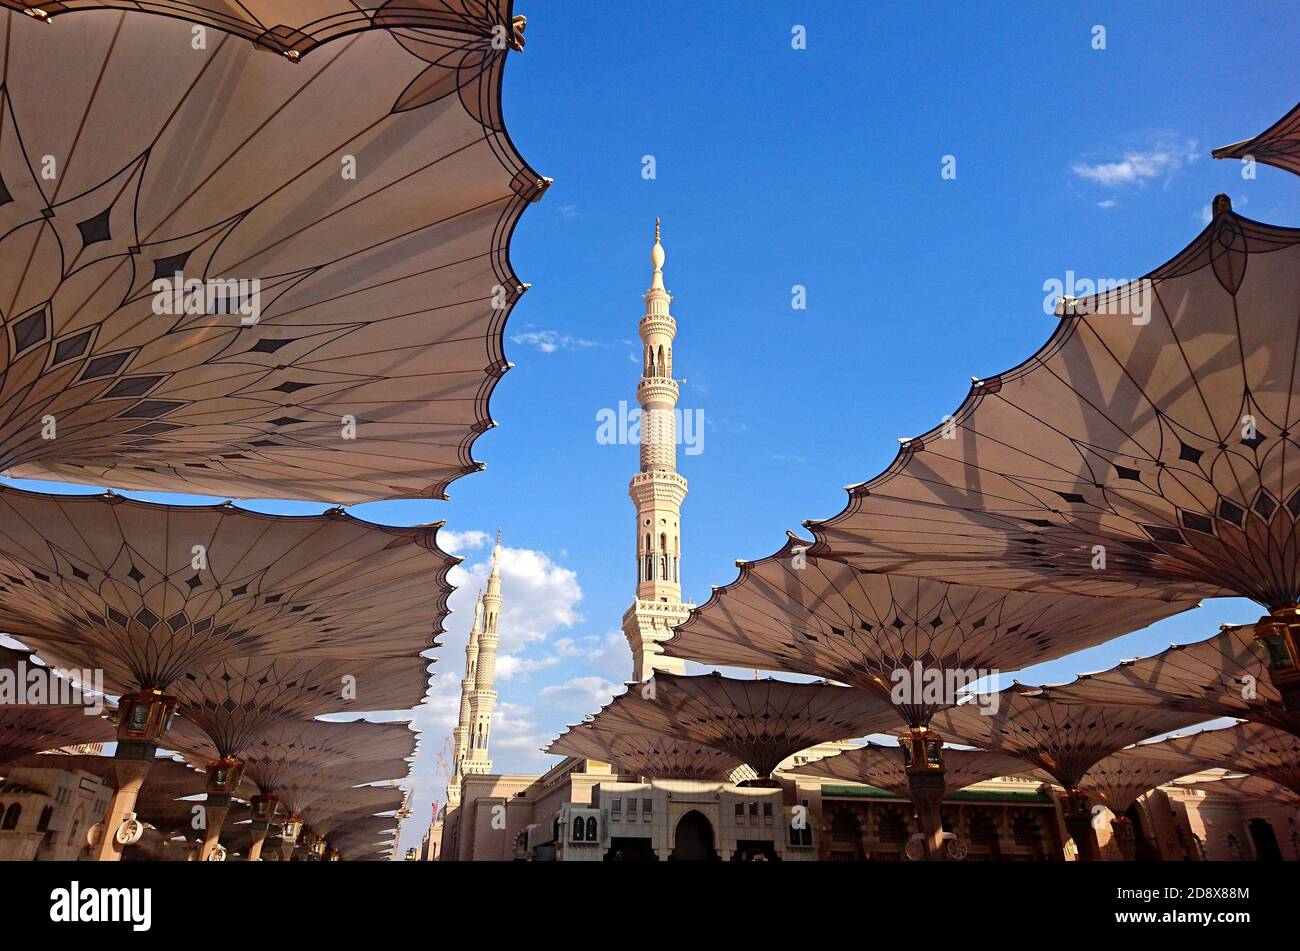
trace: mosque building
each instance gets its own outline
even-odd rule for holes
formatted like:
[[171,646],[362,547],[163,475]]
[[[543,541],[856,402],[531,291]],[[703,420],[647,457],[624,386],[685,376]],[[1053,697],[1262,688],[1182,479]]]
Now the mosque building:
[[[568,755],[542,776],[493,773],[489,747],[502,590],[499,532],[486,589],[477,600],[469,639],[447,798],[424,835],[419,857],[425,861],[763,860],[903,860],[915,832],[914,807],[904,794],[864,784],[815,776],[808,764],[852,747],[848,742],[823,743],[787,759],[778,770],[778,787],[745,784],[755,773],[743,765],[721,778],[665,778],[628,773],[597,757]],[[695,608],[681,598],[682,508],[689,486],[676,467],[678,381],[673,376],[674,320],[664,279],[665,252],[656,220],[651,279],[638,329],[643,348],[637,395],[642,412],[640,464],[628,487],[635,512],[636,594],[621,623],[632,655],[632,682],[645,682],[657,672],[683,674],[685,661],[665,654],[661,645]],[[1145,857],[1169,860],[1273,857],[1300,858],[1300,837],[1294,805],[1215,790],[1212,783],[1170,784],[1150,791],[1127,809]],[[1037,778],[996,776],[948,793],[942,807],[944,830],[962,841],[962,858],[984,861],[1048,861],[1075,858],[1057,789]],[[1117,841],[1107,823],[1097,833],[1102,859],[1131,857],[1130,843]],[[791,822],[794,815],[807,815],[807,823]]]

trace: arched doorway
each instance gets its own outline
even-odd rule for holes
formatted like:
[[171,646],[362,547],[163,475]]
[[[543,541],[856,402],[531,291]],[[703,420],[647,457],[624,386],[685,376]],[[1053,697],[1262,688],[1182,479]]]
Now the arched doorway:
[[1279,844],[1271,824],[1266,819],[1256,818],[1250,820],[1248,827],[1259,861],[1283,861]]
[[861,861],[865,858],[862,843],[862,827],[860,822],[851,810],[843,809],[834,814],[831,825],[830,860],[835,861]]
[[674,846],[669,861],[717,861],[719,857],[714,847],[714,833],[711,824],[703,814],[696,810],[691,810],[681,817],[677,825],[674,838]]

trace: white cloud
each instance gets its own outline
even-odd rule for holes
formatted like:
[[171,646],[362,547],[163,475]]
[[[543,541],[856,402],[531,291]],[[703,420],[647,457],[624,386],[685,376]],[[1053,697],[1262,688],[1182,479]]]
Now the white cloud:
[[560,663],[561,658],[556,656],[542,658],[538,659],[522,657],[518,655],[503,655],[498,658],[496,670],[497,681],[527,680],[531,673],[554,666]]
[[[501,654],[514,653],[528,644],[544,640],[556,629],[572,627],[582,618],[576,609],[583,596],[575,572],[556,564],[545,552],[503,546],[500,569],[502,582],[503,605],[498,627]],[[452,569],[448,579],[459,589],[452,595],[451,608],[458,627],[467,633],[473,617],[473,605],[478,592],[485,588],[490,569],[490,556],[479,562],[459,565]]]
[[1108,198],[1097,203],[1098,208],[1107,209],[1117,206],[1118,201],[1113,198]]
[[1120,158],[1109,161],[1090,162],[1082,160],[1076,161],[1072,166],[1073,173],[1083,180],[1105,187],[1132,185],[1142,186],[1156,179],[1168,180],[1185,166],[1199,157],[1196,140],[1180,141],[1171,136],[1164,136],[1145,148],[1127,150]]
[[580,716],[595,712],[623,690],[623,686],[598,676],[591,675],[571,678],[562,684],[545,687],[538,695],[539,700],[569,710],[579,710],[584,711]]
[[554,330],[538,330],[518,333],[511,336],[511,341],[517,344],[532,346],[544,353],[552,353],[562,350],[573,350],[586,349],[601,346],[598,342],[561,334]]
[[490,749],[494,757],[509,760],[509,772],[521,769],[521,761],[517,756],[499,757],[499,752],[520,751],[528,753],[540,753],[540,749],[547,744],[552,737],[549,732],[539,727],[538,720],[531,707],[499,700],[495,710]]
[[482,548],[491,539],[487,532],[471,530],[463,532],[441,529],[436,537],[439,545],[446,553],[457,554],[464,551]]

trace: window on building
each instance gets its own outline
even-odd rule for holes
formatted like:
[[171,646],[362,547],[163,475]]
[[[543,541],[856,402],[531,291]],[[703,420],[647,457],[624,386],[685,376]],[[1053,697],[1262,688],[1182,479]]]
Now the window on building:
[[637,800],[633,797],[629,797],[627,801],[627,810],[629,815],[634,815],[637,811]]
[[47,831],[54,812],[53,806],[47,806],[42,811],[37,827],[37,832],[43,832]]
[[811,828],[804,824],[802,828],[796,828],[792,821],[789,831],[789,841],[792,846],[800,846],[807,847],[812,845]]
[[585,825],[581,817],[575,816],[572,821],[572,831],[571,835],[572,841],[577,842],[584,841],[585,835]]
[[644,798],[642,801],[642,811],[644,815],[650,815],[652,812],[652,799],[648,798]]
[[742,819],[744,815],[744,808],[743,803],[739,802],[735,802],[735,817],[738,819]]
[[757,818],[758,814],[758,803],[751,801],[749,804],[749,814],[751,818]]
[[615,816],[621,815],[622,809],[622,798],[613,798],[611,801],[611,814]]
[[20,804],[16,803],[12,803],[5,812],[3,816],[3,820],[0,824],[0,830],[12,830],[16,829],[22,810]]
[[773,807],[771,802],[765,802],[763,805],[763,814],[764,818],[771,818],[773,815]]
[[596,817],[592,816],[586,818],[586,840],[594,842],[598,840],[597,832],[598,830]]

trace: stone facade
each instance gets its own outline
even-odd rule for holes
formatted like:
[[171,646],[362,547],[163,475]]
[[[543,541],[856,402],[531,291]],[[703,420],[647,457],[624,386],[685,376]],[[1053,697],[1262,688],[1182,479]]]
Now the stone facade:
[[[7,771],[0,785],[0,861],[15,860],[73,861],[89,856],[86,832],[101,819],[114,791],[91,773],[60,769],[55,761],[50,768],[13,768]],[[57,754],[51,754],[51,760],[57,760]]]

